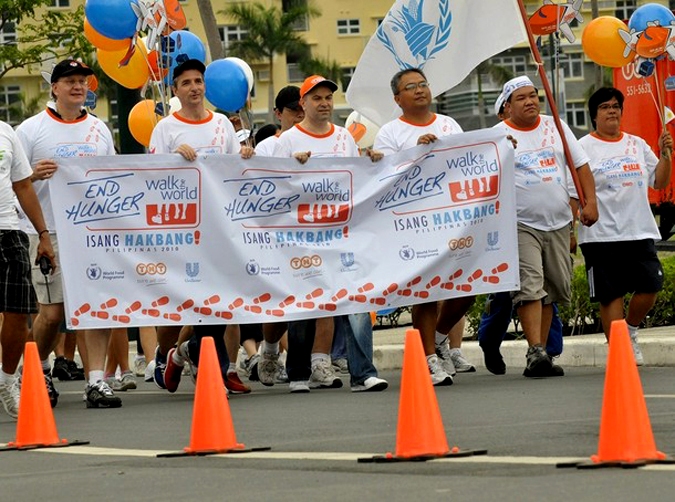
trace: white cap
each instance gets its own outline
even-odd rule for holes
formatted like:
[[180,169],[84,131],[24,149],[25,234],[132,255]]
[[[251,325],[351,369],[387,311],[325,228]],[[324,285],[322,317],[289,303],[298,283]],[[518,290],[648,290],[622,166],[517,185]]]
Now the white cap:
[[520,76],[512,79],[505,83],[503,88],[502,95],[505,103],[509,99],[513,92],[520,88],[528,86],[535,86],[528,76]]
[[239,143],[241,143],[249,139],[251,131],[247,129],[241,129],[236,132],[236,135]]
[[500,93],[495,102],[494,106],[495,116],[499,116],[500,112],[506,101],[503,93]]

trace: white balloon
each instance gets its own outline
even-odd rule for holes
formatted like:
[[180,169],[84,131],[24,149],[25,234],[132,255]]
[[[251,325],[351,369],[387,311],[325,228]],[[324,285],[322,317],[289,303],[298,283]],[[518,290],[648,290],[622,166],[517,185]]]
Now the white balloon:
[[169,99],[169,112],[170,114],[178,111],[182,108],[182,104],[177,96],[175,96]]
[[248,90],[250,94],[254,84],[254,78],[252,70],[248,64],[240,58],[234,57],[228,57],[224,60],[229,60],[236,64],[244,71],[248,84]]
[[371,121],[356,111],[353,111],[347,118],[345,122],[345,126],[348,130],[360,148],[368,148],[373,146],[376,136],[379,131],[379,127]]

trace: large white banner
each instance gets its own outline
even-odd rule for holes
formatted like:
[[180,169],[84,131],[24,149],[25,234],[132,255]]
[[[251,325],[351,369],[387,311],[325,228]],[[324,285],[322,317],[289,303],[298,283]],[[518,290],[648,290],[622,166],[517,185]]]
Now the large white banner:
[[372,163],[369,159],[311,159],[303,166],[293,159],[259,158],[244,160],[237,156],[203,156],[191,164],[178,155],[144,155],[59,159],[59,168],[50,184],[63,269],[68,325],[72,328],[182,324],[244,323],[287,320],[369,311],[458,296],[517,289],[518,279],[513,167],[513,149],[500,130],[484,130],[449,137]]

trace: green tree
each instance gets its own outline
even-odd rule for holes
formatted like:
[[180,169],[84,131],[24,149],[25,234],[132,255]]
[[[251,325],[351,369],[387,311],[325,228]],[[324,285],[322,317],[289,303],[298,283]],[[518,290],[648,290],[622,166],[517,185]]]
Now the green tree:
[[[32,65],[36,65],[65,54],[77,58],[91,53],[91,46],[84,36],[83,30],[84,10],[82,6],[73,11],[40,9],[51,5],[51,0],[0,0],[0,31],[4,32],[6,38],[0,46],[0,78],[13,69],[26,68],[30,71]],[[15,32],[16,36],[8,40],[7,33]]]
[[254,61],[266,61],[269,71],[268,108],[268,122],[272,123],[274,119],[273,105],[275,96],[274,79],[274,55],[306,51],[308,46],[297,27],[301,25],[309,18],[320,16],[320,10],[303,0],[286,0],[283,9],[274,6],[268,7],[260,3],[236,3],[228,6],[222,13],[227,15],[236,23],[246,29],[248,33],[247,37],[232,44],[231,53],[245,60]]
[[478,65],[476,69],[477,83],[478,101],[480,128],[486,128],[486,121],[484,112],[485,106],[484,97],[482,87],[482,79],[483,75],[488,75],[494,82],[500,86],[502,86],[515,75],[508,69],[502,66],[493,64],[488,60]]
[[334,60],[330,60],[319,57],[315,58],[309,58],[301,60],[299,64],[299,68],[306,76],[318,74],[335,82],[341,82],[343,89],[346,89],[346,85],[342,80],[342,69],[338,62]]

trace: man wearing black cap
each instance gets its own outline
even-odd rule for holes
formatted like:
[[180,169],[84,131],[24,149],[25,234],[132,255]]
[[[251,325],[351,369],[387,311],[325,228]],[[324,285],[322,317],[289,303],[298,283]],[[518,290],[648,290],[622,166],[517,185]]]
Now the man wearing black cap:
[[275,136],[270,137],[256,145],[256,154],[260,156],[273,156],[274,150],[279,136],[284,132],[300,122],[304,119],[304,111],[299,103],[300,97],[300,89],[296,86],[287,86],[280,90],[275,99],[275,114],[281,125],[281,128]]
[[[99,119],[87,113],[84,107],[92,70],[81,62],[73,60],[64,60],[54,66],[51,76],[51,96],[53,100],[45,110],[26,120],[16,130],[33,170],[32,181],[40,202],[58,261],[59,251],[49,190],[49,182],[58,166],[58,158],[109,155],[115,155],[113,139],[107,126]],[[33,324],[33,334],[38,346],[51,403],[55,407],[59,393],[54,389],[50,374],[49,355],[58,341],[58,329],[64,318],[63,289],[59,266],[53,275],[43,276],[38,266],[34,266],[32,277],[39,304],[39,313]],[[104,380],[104,367],[110,332],[109,330],[86,330],[84,335],[88,361],[88,384],[85,391],[87,407],[121,407],[121,401]],[[39,241],[37,230],[24,221],[23,229],[29,236],[33,256]]]

